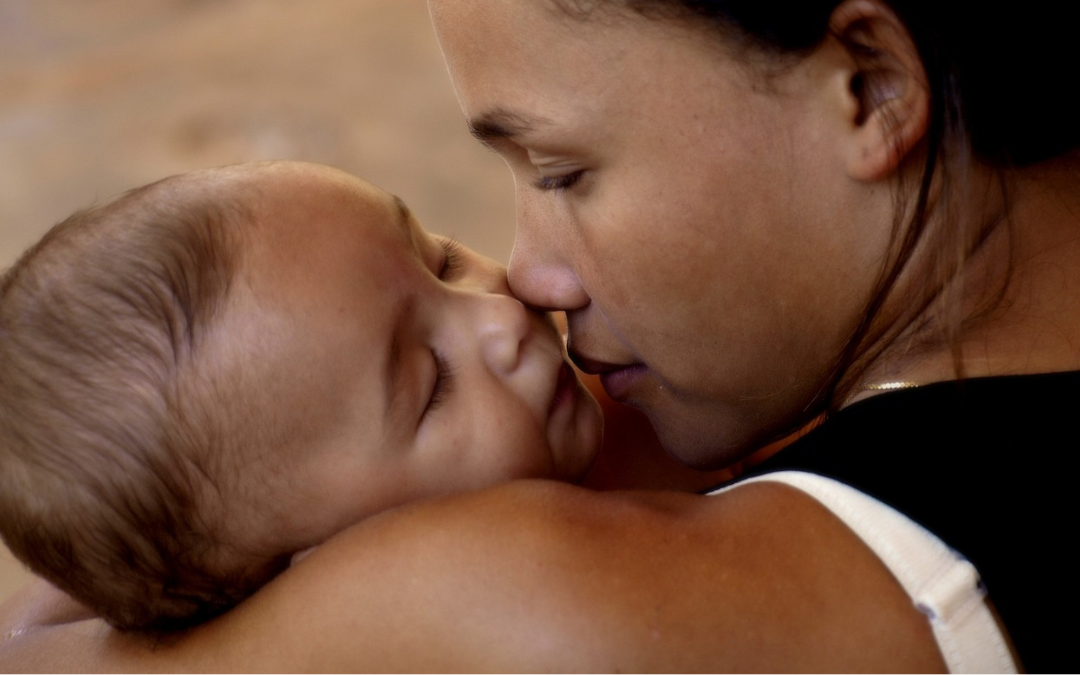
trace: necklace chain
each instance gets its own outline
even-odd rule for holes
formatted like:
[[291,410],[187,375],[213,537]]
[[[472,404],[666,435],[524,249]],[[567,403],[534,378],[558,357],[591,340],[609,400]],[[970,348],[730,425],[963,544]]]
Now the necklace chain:
[[891,391],[896,390],[917,388],[919,384],[915,382],[907,381],[888,381],[886,382],[876,383],[864,385],[861,389],[872,391]]

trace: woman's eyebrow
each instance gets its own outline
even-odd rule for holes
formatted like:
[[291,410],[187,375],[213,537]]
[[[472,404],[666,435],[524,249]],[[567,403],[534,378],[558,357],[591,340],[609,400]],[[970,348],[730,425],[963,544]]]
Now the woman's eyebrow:
[[470,133],[485,146],[493,148],[496,141],[507,139],[511,139],[531,131],[539,124],[548,122],[540,118],[531,119],[517,113],[501,108],[496,108],[469,119],[468,124]]

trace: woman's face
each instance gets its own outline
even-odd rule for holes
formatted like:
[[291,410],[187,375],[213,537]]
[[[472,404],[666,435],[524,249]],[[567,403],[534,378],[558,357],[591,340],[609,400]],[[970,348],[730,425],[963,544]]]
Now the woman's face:
[[599,372],[610,396],[646,410],[668,450],[691,465],[718,466],[803,419],[864,306],[889,236],[888,216],[865,196],[867,185],[847,178],[843,154],[836,143],[856,115],[848,82],[836,76],[835,53],[827,50],[764,76],[754,66],[732,58],[714,34],[599,8],[586,18],[574,17],[545,0],[431,0],[432,17],[465,115],[476,136],[503,157],[516,177],[517,237],[508,275],[513,292],[528,304],[567,311],[572,356],[585,371]]

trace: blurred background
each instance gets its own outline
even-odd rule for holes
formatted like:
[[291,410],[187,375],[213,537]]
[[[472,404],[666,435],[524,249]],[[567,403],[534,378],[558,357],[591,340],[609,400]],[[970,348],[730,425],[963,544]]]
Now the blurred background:
[[[404,198],[428,229],[455,236],[469,246],[506,263],[512,242],[513,207],[510,175],[501,162],[469,138],[421,0],[0,0],[0,269],[6,268],[50,227],[75,210],[147,182],[190,169],[259,159],[292,158],[331,164],[361,176]],[[0,602],[29,576],[0,548]]]

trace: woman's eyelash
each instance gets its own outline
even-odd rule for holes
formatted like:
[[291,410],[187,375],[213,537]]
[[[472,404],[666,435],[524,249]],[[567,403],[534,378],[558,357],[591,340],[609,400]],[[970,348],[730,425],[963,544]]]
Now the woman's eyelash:
[[435,379],[429,400],[424,412],[425,415],[438,408],[446,399],[451,392],[454,378],[454,374],[449,364],[441,355],[434,351],[432,353],[436,369]]
[[534,187],[543,191],[555,191],[568,189],[578,182],[585,171],[580,170],[559,176],[541,176],[534,181]]
[[451,277],[461,268],[464,257],[464,246],[456,240],[447,238],[441,241],[444,251],[444,260],[438,275],[440,279],[446,280]]

